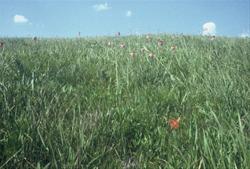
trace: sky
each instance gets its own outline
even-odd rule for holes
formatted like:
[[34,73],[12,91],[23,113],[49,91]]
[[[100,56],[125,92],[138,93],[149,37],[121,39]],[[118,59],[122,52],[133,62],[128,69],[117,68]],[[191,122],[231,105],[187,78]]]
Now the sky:
[[117,32],[121,32],[121,35],[157,33],[177,34],[200,35],[234,36],[241,37],[250,36],[250,0],[99,0],[9,0],[0,0],[0,37],[30,37],[34,36],[43,37],[77,37],[79,31],[81,36],[101,36],[105,35],[112,36]]

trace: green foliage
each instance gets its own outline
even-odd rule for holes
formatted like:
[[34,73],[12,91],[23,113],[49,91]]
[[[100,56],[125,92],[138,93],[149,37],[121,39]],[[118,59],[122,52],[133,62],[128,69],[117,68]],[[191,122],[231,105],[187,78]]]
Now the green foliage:
[[[0,49],[0,168],[94,168],[164,168],[169,169],[184,168],[207,168],[222,169],[249,168],[250,162],[250,39],[225,38],[221,37],[211,40],[207,37],[156,35],[150,41],[145,36],[88,38],[84,39],[43,39],[36,41],[29,39],[0,39],[5,42],[5,47]],[[172,130],[167,121],[181,116],[180,128]],[[157,46],[157,38],[164,40],[164,46]],[[118,46],[122,43],[126,44],[125,49]],[[171,49],[175,44],[177,49]]]

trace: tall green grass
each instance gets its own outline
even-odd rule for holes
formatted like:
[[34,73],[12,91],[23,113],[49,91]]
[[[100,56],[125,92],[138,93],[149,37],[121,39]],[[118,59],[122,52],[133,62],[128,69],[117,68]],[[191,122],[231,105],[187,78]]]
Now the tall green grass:
[[[149,43],[145,36],[89,38],[82,39],[42,39],[35,42],[30,39],[0,39],[5,42],[5,47],[0,49],[0,168],[122,168],[126,169],[131,168],[202,169],[248,169],[250,164],[250,39],[225,38],[221,37],[211,40],[207,37],[155,35]],[[172,131],[166,120],[181,117],[180,128]],[[162,47],[157,45],[158,37],[166,41]],[[126,48],[120,48],[119,43],[126,43]],[[148,52],[142,52],[140,48],[147,48]],[[173,45],[177,46],[176,50],[170,50]],[[150,58],[149,53],[153,53],[156,57]],[[108,41],[112,41],[112,46],[107,45]],[[131,52],[135,53],[134,57],[129,56]]]

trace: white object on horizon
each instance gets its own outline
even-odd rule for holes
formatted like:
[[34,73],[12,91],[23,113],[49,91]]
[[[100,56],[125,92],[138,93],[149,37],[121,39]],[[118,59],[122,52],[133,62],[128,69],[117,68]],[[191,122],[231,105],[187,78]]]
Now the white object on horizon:
[[216,33],[216,24],[213,22],[207,22],[205,23],[204,23],[202,27],[203,29],[202,35],[215,35]]
[[128,10],[126,13],[127,18],[128,17],[131,17],[132,15],[132,11]]
[[27,23],[29,21],[25,16],[16,14],[13,18],[13,21],[16,23]]
[[108,4],[107,2],[103,4],[97,4],[93,6],[94,9],[99,12],[100,11],[105,11],[111,9],[111,8]]

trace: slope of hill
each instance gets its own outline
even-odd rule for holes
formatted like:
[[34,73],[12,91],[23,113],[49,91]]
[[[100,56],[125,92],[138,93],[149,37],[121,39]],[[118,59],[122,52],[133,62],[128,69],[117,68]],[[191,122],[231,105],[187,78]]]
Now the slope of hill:
[[[155,36],[110,37],[78,39],[40,39],[36,41],[29,39],[0,39],[4,43],[0,50],[0,168],[128,168],[203,168],[226,169],[247,168],[250,164],[250,39],[240,39],[216,37],[215,39],[207,37],[161,35]],[[171,120],[179,124],[171,127]]]

